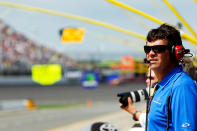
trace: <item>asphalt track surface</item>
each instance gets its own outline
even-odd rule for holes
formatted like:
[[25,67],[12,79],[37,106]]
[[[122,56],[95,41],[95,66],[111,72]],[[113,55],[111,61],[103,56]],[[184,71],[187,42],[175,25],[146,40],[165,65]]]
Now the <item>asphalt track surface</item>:
[[[42,87],[38,86],[14,86],[0,87],[0,100],[26,99],[31,99],[38,105],[48,104],[52,105],[63,104],[83,104],[79,106],[64,109],[55,109],[37,110],[37,109],[29,111],[30,110],[10,111],[0,111],[0,130],[4,131],[58,131],[62,130],[69,131],[79,131],[83,129],[87,125],[93,122],[98,121],[106,121],[115,125],[120,131],[124,131],[129,130],[133,121],[132,120],[130,115],[119,108],[118,98],[116,96],[117,93],[122,92],[136,90],[141,89],[145,87],[145,82],[133,82],[133,83],[118,85],[120,86],[100,85],[98,88],[90,90],[84,89],[79,85]],[[142,103],[136,103],[137,108],[144,109],[144,102]],[[87,104],[87,100],[88,100],[90,104]]]

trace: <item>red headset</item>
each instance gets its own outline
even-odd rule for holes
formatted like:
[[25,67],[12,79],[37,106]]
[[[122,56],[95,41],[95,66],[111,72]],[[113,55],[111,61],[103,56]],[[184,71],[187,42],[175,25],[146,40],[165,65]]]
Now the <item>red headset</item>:
[[179,60],[183,58],[185,54],[187,54],[191,51],[189,49],[185,49],[182,45],[178,45],[174,46],[173,44],[171,51],[171,54],[172,60]]
[[[172,60],[181,60],[184,56],[186,54],[190,54],[191,56],[190,57],[194,55],[192,54],[191,54],[189,49],[185,49],[182,45],[178,45],[174,46],[174,44],[171,49],[170,54]],[[144,63],[149,64],[150,63],[149,59],[148,61],[146,57],[144,60]]]

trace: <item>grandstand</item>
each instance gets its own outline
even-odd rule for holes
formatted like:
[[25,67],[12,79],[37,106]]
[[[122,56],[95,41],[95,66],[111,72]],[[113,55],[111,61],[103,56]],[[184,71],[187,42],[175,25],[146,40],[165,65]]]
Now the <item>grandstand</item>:
[[41,44],[37,43],[25,36],[25,35],[18,32],[14,29],[8,25],[2,20],[0,20],[0,75],[30,75],[31,73],[31,69],[32,65],[37,64],[61,64],[61,65],[63,69],[66,67],[73,66],[74,62],[67,56],[64,54],[57,52],[54,50],[47,47],[41,45]]

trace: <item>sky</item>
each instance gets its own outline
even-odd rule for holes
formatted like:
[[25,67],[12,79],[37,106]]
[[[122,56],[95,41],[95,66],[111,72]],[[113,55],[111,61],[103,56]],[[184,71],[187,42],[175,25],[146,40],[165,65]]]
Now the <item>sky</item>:
[[[117,59],[127,55],[139,58],[145,57],[143,50],[143,48],[145,41],[133,36],[95,25],[63,17],[46,14],[42,13],[7,7],[0,5],[0,19],[1,19],[15,29],[31,39],[45,46],[52,48],[69,56],[75,59],[111,59],[109,58]],[[105,0],[0,0],[1,1],[9,2],[31,6],[70,14],[88,18],[108,23],[146,36],[149,29],[158,27],[159,25],[134,13],[113,5]],[[176,25],[179,21],[166,5],[160,0],[118,0],[118,1],[126,4],[149,14],[163,21],[173,25]],[[197,4],[192,0],[168,0],[178,11],[194,30],[197,32],[197,28],[195,12],[197,12]],[[81,27],[86,29],[83,43],[62,44],[59,33],[59,30],[68,27]],[[183,41],[183,45],[187,48],[190,48],[195,54],[196,46],[192,45],[186,41]],[[191,35],[187,28],[183,27],[183,31]]]

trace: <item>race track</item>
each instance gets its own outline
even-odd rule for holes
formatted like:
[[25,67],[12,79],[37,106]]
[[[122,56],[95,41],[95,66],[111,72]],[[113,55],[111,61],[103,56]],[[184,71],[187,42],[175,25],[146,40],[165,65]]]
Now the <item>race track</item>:
[[[143,82],[136,82],[138,83],[133,83],[116,86],[102,85],[95,89],[91,90],[83,89],[80,85],[70,86],[50,86],[52,87],[21,86],[13,87],[15,86],[0,87],[0,99],[3,100],[22,99],[29,98],[33,100],[37,105],[50,104],[80,104],[84,104],[84,105],[77,107],[65,109],[53,109],[43,110],[21,111],[0,111],[0,130],[5,131],[44,131],[55,128],[71,124],[72,123],[89,119],[104,115],[110,113],[120,111],[118,99],[115,95],[119,92],[129,91],[144,88],[146,84]],[[86,103],[87,99],[92,101],[92,107],[86,107],[85,103]]]

